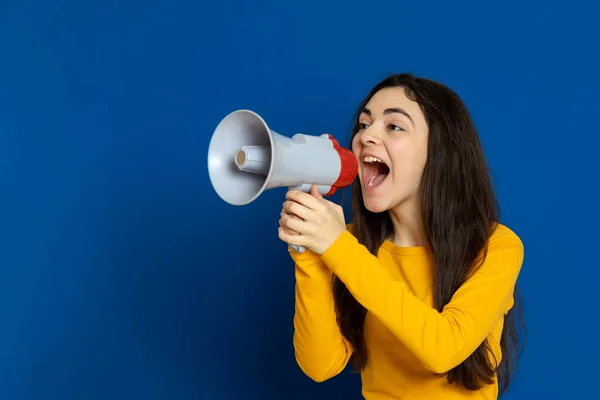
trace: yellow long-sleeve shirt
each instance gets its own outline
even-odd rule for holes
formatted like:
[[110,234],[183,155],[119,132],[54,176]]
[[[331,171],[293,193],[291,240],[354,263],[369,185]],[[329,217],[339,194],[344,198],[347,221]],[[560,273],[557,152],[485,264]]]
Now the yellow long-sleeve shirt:
[[504,225],[499,224],[490,241],[486,261],[480,268],[455,294],[451,301],[440,314],[433,306],[433,268],[430,257],[424,247],[399,247],[388,241],[384,242],[376,258],[351,234],[351,225],[321,257],[307,249],[304,253],[290,252],[296,266],[296,309],[294,317],[294,346],[297,363],[305,374],[319,383],[338,374],[345,368],[352,353],[352,346],[342,335],[336,321],[332,291],[332,272],[342,280],[353,295],[368,311],[365,323],[365,338],[369,356],[368,365],[362,373],[363,396],[368,400],[415,399],[496,399],[498,391],[497,383],[473,393],[448,384],[445,378],[436,374],[448,371],[463,361],[488,337],[497,360],[501,359],[499,342],[503,326],[503,316],[512,308],[514,286],[521,268],[524,254],[523,244],[517,235]]

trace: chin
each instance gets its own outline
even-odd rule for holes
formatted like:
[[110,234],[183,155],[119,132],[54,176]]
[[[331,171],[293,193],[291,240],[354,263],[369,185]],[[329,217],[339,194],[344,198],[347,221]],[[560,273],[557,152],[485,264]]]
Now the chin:
[[363,201],[367,210],[373,213],[382,213],[387,211],[390,209],[388,203],[382,200],[384,199],[371,198],[367,198],[363,197]]

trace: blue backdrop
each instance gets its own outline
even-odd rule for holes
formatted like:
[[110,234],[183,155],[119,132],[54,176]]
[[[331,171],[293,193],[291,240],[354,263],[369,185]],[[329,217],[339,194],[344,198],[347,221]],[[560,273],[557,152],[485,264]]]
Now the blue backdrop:
[[208,3],[177,0],[115,1],[3,1],[0,5],[0,389],[1,399],[308,399],[360,399],[359,377],[349,372],[322,384],[312,383],[295,364],[292,343],[294,269],[284,244],[277,238],[278,218],[285,189],[273,190],[248,207],[231,207],[219,200],[209,182],[205,159],[211,134],[222,117],[239,107],[256,110],[280,134],[331,132],[345,142],[352,112],[369,87],[391,72],[409,71],[439,80],[454,88],[471,108],[491,163],[505,222],[521,236],[527,249],[521,284],[527,303],[529,343],[510,399],[588,398],[588,385],[598,379],[592,365],[600,356],[594,317],[599,306],[596,216],[594,204],[599,170],[597,160],[600,31],[592,9],[582,2],[374,1],[302,2],[222,0]]

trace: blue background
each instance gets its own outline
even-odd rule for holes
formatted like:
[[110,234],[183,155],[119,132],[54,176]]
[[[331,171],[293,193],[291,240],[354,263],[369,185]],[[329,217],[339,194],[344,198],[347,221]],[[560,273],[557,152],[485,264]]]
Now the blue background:
[[307,399],[360,399],[359,377],[349,372],[319,385],[303,375],[292,357],[293,265],[276,233],[284,188],[270,191],[248,207],[232,207],[220,201],[210,186],[206,164],[207,147],[215,126],[228,113],[241,107],[255,110],[280,134],[331,132],[345,143],[353,109],[371,86],[389,73],[407,71],[439,80],[456,90],[471,109],[489,157],[506,223],[520,235],[527,249],[521,284],[526,300],[530,339],[510,399],[589,398],[598,373],[590,367],[600,358],[595,316],[600,303],[598,293],[596,186],[598,182],[597,147],[600,83],[598,53],[600,33],[594,11],[582,1],[561,2],[395,1],[298,2],[266,1],[58,1],[4,0],[0,5],[0,389],[1,399]]

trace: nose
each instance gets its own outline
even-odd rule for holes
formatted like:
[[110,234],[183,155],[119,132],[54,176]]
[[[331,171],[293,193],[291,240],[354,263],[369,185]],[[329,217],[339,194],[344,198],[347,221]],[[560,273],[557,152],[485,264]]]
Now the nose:
[[378,131],[371,126],[361,133],[361,143],[366,146],[371,146],[376,145],[381,143],[381,138],[377,132]]

